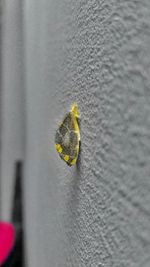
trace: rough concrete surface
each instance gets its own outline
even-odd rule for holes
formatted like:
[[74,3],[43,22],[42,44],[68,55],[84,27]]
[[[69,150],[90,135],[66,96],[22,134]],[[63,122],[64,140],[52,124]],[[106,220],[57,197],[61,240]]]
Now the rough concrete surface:
[[[69,0],[25,0],[25,7],[26,72],[27,84],[26,101],[27,105],[26,138],[25,194],[26,204],[25,208],[26,222],[28,266],[73,267],[150,267],[150,0],[98,0]],[[54,147],[54,135],[59,123],[74,100],[78,103],[81,116],[81,149],[78,164],[70,169],[59,157]]]

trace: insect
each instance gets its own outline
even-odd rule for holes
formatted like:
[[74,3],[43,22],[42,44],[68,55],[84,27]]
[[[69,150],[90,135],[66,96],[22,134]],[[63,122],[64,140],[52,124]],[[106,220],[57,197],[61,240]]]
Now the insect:
[[73,103],[70,110],[66,115],[63,120],[58,129],[56,132],[55,139],[55,147],[61,158],[62,159],[70,166],[74,165],[76,162],[78,157],[80,145],[80,133],[78,121],[79,120],[79,116],[78,107],[76,103]]

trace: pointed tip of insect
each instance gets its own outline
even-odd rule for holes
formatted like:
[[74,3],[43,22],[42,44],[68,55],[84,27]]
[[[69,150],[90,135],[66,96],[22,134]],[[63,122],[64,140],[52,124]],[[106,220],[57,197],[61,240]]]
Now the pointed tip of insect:
[[79,114],[78,107],[77,103],[73,103],[71,106],[71,111],[77,119],[78,117],[79,119]]

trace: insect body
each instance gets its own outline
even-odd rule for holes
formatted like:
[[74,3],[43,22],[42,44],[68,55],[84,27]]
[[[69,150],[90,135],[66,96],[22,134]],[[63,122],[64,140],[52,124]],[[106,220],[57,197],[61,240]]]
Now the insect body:
[[62,159],[70,166],[74,165],[76,163],[78,156],[79,152],[80,138],[80,134],[78,122],[79,116],[78,107],[76,103],[74,103],[73,105],[72,103],[71,109],[66,115],[63,120],[60,126],[56,132],[55,141],[55,146],[57,151]]

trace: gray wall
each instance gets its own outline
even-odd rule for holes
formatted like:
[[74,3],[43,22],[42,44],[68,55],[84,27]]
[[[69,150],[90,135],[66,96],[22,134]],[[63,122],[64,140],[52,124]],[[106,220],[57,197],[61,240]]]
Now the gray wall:
[[1,126],[1,156],[0,154],[1,166],[0,172],[1,180],[0,190],[1,213],[1,218],[4,220],[10,220],[11,218],[12,201],[13,197],[14,189],[15,169],[15,165],[18,160],[23,160],[24,156],[25,146],[25,100],[24,96],[25,92],[24,81],[25,76],[24,69],[24,57],[23,34],[23,12],[22,8],[23,2],[22,0],[7,0],[2,2],[2,50],[1,48],[2,57],[1,64],[2,68],[1,75],[2,79],[1,84],[1,115],[2,121]]
[[[2,47],[2,1],[0,1],[0,48]],[[1,109],[2,97],[1,95],[2,91],[1,87],[2,89],[2,83],[1,78],[2,74],[0,71],[0,126],[1,124],[2,120]],[[0,69],[2,70],[2,66],[1,62],[2,64],[1,60],[2,54],[2,49],[0,49]],[[0,130],[0,155],[1,153],[1,142],[2,144],[1,135],[1,127]],[[0,177],[0,193],[1,191],[1,175]],[[1,200],[0,202],[0,214],[1,212]]]
[[[126,267],[150,267],[150,88],[150,0],[137,1],[109,0],[102,1],[90,0],[77,1],[59,0],[24,0],[24,39],[25,55],[24,62],[25,66],[24,77],[26,81],[25,95],[26,99],[26,120],[21,127],[26,126],[25,135],[26,145],[24,149],[19,151],[25,152],[24,194],[24,206],[26,242],[26,258],[29,267]],[[76,166],[69,168],[59,157],[54,147],[54,135],[59,123],[74,100],[78,103],[81,116],[81,148],[79,160]],[[11,89],[10,76],[6,83]],[[18,133],[24,133],[24,128],[19,128]],[[11,7],[18,2],[11,0]],[[13,73],[14,81],[17,76]],[[12,25],[10,33],[14,30]]]
[[[150,266],[150,55],[150,0],[139,1],[109,0],[102,1],[26,0],[25,11],[27,66],[27,132],[26,179],[25,183],[29,266],[69,266],[95,267],[102,266],[129,267]],[[70,168],[61,161],[54,148],[54,134],[59,122],[74,100],[78,102],[81,116],[81,152],[77,166]]]

